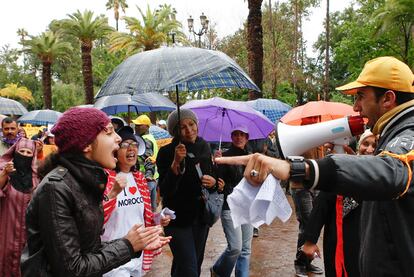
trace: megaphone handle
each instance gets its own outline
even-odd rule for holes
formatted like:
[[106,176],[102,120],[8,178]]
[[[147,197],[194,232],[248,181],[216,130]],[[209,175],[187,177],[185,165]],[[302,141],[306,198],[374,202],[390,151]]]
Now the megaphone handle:
[[344,154],[345,152],[343,146],[344,145],[341,145],[335,144],[333,149],[334,151],[334,153],[339,154]]

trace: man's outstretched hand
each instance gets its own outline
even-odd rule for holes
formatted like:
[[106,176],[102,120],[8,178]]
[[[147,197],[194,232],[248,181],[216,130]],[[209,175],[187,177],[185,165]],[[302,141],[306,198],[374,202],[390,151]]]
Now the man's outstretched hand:
[[275,177],[281,180],[285,180],[289,179],[290,165],[288,161],[277,159],[263,155],[263,154],[256,153],[249,155],[243,156],[227,157],[223,157],[215,158],[215,162],[218,164],[241,165],[245,165],[246,167],[244,172],[244,176],[251,185],[258,186],[262,184],[269,174],[271,174]]

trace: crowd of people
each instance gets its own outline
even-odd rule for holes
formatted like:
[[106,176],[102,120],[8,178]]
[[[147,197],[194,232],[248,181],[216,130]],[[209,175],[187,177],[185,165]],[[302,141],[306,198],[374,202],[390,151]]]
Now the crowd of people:
[[[345,154],[323,153],[321,149],[330,150],[334,145],[328,144],[303,154],[304,158],[280,160],[275,133],[262,140],[249,141],[249,123],[236,125],[230,131],[232,142],[223,149],[215,150],[199,135],[197,114],[187,108],[169,114],[167,121],[159,120],[159,126],[166,129],[172,137],[172,142],[160,148],[149,130],[152,123],[148,116],[141,115],[133,121],[135,130],[121,118],[110,117],[95,108],[71,108],[62,115],[51,130],[41,130],[29,140],[14,118],[7,117],[1,122],[2,138],[0,148],[0,276],[142,276],[150,270],[154,259],[167,244],[173,254],[171,277],[200,277],[210,225],[206,220],[202,190],[217,191],[225,196],[220,218],[227,245],[210,269],[211,276],[249,276],[252,241],[255,232],[252,224],[243,224],[235,229],[227,198],[244,177],[252,186],[260,186],[269,174],[289,184],[299,226],[296,256],[292,264],[298,277],[308,276],[309,272],[331,276],[410,276],[414,275],[413,200],[412,161],[414,157],[414,75],[408,66],[392,57],[381,57],[367,62],[356,81],[337,89],[356,96],[354,110],[367,119],[367,130],[360,136],[354,153],[348,148]],[[324,270],[312,265],[312,260],[321,254],[317,243],[324,227],[323,245]],[[303,119],[303,125],[319,122],[317,117]]]

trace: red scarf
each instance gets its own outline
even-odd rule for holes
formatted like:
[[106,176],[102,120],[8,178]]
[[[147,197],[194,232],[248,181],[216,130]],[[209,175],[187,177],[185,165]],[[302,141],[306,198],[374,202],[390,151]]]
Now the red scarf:
[[[155,225],[153,218],[153,213],[151,209],[151,204],[150,196],[146,180],[143,174],[138,171],[134,171],[136,172],[132,172],[139,191],[143,199],[144,205],[144,221],[146,227]],[[161,250],[152,251],[148,251],[144,250],[143,256],[142,269],[144,273],[149,271],[154,257],[160,254]],[[104,223],[106,223],[116,207],[116,197],[107,201],[103,201],[104,215]],[[104,194],[107,195],[112,188],[116,176],[116,172],[112,170],[105,170],[108,174],[108,181],[105,190]]]
[[346,270],[344,261],[343,240],[343,196],[337,195],[336,202],[336,220],[337,240],[335,258],[335,263],[336,275],[337,277],[341,277],[343,276],[348,277]]

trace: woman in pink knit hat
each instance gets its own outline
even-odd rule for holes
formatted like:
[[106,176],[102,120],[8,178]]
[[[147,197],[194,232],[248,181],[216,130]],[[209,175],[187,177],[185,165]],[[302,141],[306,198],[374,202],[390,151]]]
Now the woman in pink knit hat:
[[141,255],[142,250],[156,250],[169,242],[169,238],[160,237],[161,227],[145,227],[141,224],[136,224],[121,238],[104,243],[100,239],[103,229],[103,218],[102,200],[106,198],[104,192],[107,181],[107,175],[103,168],[115,168],[116,160],[114,154],[119,148],[120,138],[114,131],[111,121],[105,113],[93,108],[72,108],[65,112],[60,118],[52,130],[59,152],[48,157],[43,167],[39,171],[44,177],[32,199],[27,210],[26,222],[28,237],[28,243],[22,255],[21,266],[23,276],[101,276],[105,273]]

